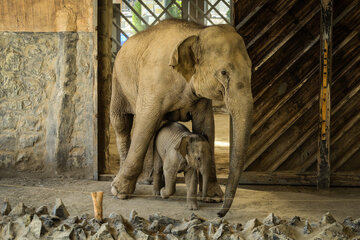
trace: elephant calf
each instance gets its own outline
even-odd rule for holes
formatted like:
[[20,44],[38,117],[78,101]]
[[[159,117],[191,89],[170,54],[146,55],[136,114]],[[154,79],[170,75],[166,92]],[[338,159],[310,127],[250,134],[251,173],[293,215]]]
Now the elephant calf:
[[[174,122],[169,122],[160,129],[155,140],[154,163],[154,195],[161,195],[162,198],[167,198],[175,193],[175,188],[177,173],[181,171],[184,171],[185,182],[187,187],[187,205],[190,210],[197,210],[197,181],[198,170],[202,175],[202,198],[206,197],[207,188],[211,166],[211,153],[209,141],[202,135],[191,133],[184,125]],[[163,175],[165,179],[165,186],[161,188],[163,184],[162,177]]]

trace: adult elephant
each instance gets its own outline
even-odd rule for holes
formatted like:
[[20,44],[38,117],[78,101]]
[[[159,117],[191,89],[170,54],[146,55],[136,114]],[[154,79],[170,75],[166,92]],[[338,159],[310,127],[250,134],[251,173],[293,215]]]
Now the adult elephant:
[[223,100],[233,120],[232,145],[228,178],[223,206],[218,215],[223,217],[228,211],[234,198],[246,155],[252,119],[253,100],[251,90],[251,63],[242,38],[231,25],[222,25],[207,27],[201,26],[194,23],[177,20],[165,20],[143,32],[139,33],[127,40],[117,55],[114,65],[110,112],[111,122],[115,130],[118,150],[122,164],[120,170],[111,184],[112,193],[122,199],[126,198],[134,192],[136,181],[142,170],[144,158],[150,142],[163,120],[178,121],[192,121],[193,132],[206,135],[211,143],[212,153],[212,168],[207,191],[209,197],[222,197],[223,193],[217,181],[214,159],[214,120],[212,108],[212,100]]

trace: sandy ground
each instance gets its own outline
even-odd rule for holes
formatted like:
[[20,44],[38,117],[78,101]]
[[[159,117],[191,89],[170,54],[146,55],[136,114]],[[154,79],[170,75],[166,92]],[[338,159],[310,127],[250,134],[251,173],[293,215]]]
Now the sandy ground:
[[[113,211],[127,218],[131,210],[135,209],[141,216],[146,218],[151,214],[157,212],[167,216],[179,219],[190,218],[192,211],[186,209],[185,186],[181,184],[178,185],[176,194],[168,200],[152,197],[152,186],[138,185],[133,197],[127,200],[120,200],[113,197],[110,192],[110,182],[103,182],[88,180],[81,180],[65,178],[39,178],[33,175],[12,178],[6,177],[2,174],[0,178],[0,201],[7,197],[13,207],[21,201],[28,206],[37,207],[44,205],[52,208],[56,198],[61,198],[71,215],[80,215],[84,213],[92,214],[92,204],[90,192],[95,191],[104,191],[104,212],[106,217]],[[225,218],[231,223],[243,223],[257,217],[260,221],[272,212],[283,219],[290,219],[296,215],[313,221],[318,221],[325,212],[331,212],[337,221],[341,222],[346,216],[352,216],[354,220],[360,217],[360,188],[334,188],[326,192],[320,192],[314,187],[264,186],[240,186],[237,191],[235,200],[230,211]],[[216,218],[216,212],[221,208],[221,203],[200,203],[196,214],[209,219]]]

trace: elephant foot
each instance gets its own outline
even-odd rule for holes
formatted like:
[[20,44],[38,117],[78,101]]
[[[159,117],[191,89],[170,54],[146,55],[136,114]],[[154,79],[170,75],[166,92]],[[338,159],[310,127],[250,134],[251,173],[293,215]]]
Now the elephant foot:
[[190,210],[198,210],[197,202],[191,201],[189,202],[187,202],[187,208]]
[[[207,197],[204,198],[203,196],[201,199],[201,201],[211,203],[218,203],[223,201],[223,198],[224,194],[220,186],[217,182],[209,182],[208,185]],[[202,196],[202,192],[200,192],[200,196]]]
[[119,175],[117,175],[111,184],[111,193],[115,196],[116,196],[120,199],[127,199],[135,190],[136,183],[136,179],[131,180],[123,177]]
[[169,198],[169,194],[166,193],[165,188],[161,188],[160,193],[161,197],[164,199],[165,199]]
[[158,190],[154,190],[153,193],[154,196],[160,196],[160,191]]

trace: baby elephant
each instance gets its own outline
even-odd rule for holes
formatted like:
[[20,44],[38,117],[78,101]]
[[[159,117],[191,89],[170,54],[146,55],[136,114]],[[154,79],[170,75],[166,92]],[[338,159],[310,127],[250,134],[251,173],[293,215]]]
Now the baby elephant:
[[[191,133],[184,125],[174,122],[169,122],[160,129],[155,140],[154,163],[154,182],[154,195],[161,195],[162,198],[167,198],[175,193],[175,188],[177,173],[181,171],[184,171],[185,182],[187,187],[187,205],[190,210],[197,210],[197,196],[198,170],[202,176],[202,198],[205,200],[209,175],[211,168],[211,149],[208,140],[202,135]],[[165,179],[165,187],[162,179],[163,175]]]

